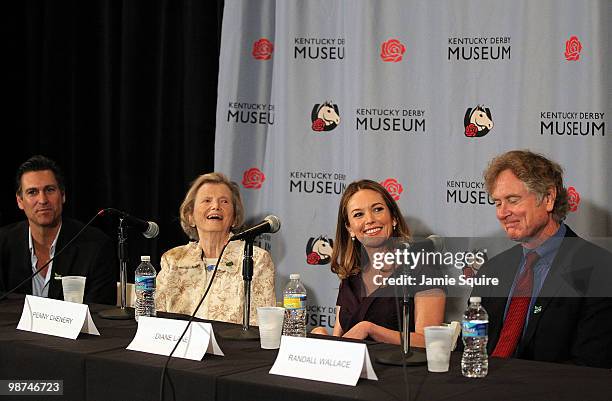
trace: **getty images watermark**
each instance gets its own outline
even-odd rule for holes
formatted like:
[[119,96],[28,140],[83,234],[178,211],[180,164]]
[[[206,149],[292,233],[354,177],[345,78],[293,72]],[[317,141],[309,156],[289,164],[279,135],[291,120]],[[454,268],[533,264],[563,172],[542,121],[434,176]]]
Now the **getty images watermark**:
[[[495,286],[499,285],[499,279],[495,277],[488,277],[484,275],[476,277],[463,273],[457,277],[433,273],[441,271],[432,268],[427,270],[428,274],[423,273],[424,268],[435,266],[453,266],[463,272],[466,267],[475,266],[479,267],[487,260],[485,250],[470,252],[454,252],[428,251],[422,250],[416,251],[405,248],[373,253],[372,268],[382,271],[387,266],[395,266],[395,274],[388,276],[377,274],[373,276],[373,283],[378,286],[405,286],[460,286],[491,285]],[[418,267],[422,271],[415,276],[406,271],[406,269],[413,271]],[[402,271],[398,267],[404,267],[404,273],[396,274]]]

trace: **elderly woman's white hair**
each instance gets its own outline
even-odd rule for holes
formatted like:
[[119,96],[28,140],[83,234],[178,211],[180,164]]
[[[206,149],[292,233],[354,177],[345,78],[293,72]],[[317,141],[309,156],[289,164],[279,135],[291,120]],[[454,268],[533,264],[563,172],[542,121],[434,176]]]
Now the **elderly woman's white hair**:
[[193,240],[199,240],[199,236],[195,225],[192,220],[196,195],[201,186],[208,183],[215,184],[224,184],[230,189],[232,196],[232,202],[234,210],[234,220],[232,224],[232,232],[241,227],[244,221],[244,207],[242,202],[238,185],[234,182],[229,180],[223,173],[213,172],[212,173],[202,174],[193,181],[180,207],[179,211],[181,226],[186,235]]

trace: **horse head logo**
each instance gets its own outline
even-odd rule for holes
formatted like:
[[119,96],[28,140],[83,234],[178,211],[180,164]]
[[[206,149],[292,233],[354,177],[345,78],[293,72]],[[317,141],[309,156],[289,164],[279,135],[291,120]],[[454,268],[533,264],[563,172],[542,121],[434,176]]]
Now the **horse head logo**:
[[333,249],[333,241],[325,236],[321,235],[318,237],[313,237],[309,239],[306,248],[307,263],[313,265],[322,265],[330,263]]
[[472,137],[481,137],[486,135],[492,130],[494,125],[490,109],[485,107],[482,105],[478,105],[473,109],[468,107],[464,118],[465,136]]
[[339,110],[338,106],[329,101],[327,101],[321,104],[315,104],[313,108],[311,113],[312,129],[315,131],[330,131],[334,129],[340,123]]

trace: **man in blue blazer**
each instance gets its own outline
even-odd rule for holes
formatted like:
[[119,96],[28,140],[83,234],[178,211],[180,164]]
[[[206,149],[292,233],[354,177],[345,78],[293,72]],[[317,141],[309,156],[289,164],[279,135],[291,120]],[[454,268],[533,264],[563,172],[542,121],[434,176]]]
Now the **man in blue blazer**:
[[562,169],[558,164],[530,151],[510,151],[493,159],[484,174],[486,188],[495,203],[496,215],[508,237],[520,244],[490,259],[479,271],[478,276],[499,277],[499,285],[474,288],[474,296],[482,296],[482,303],[489,313],[489,333],[488,352],[494,357],[508,357],[612,368],[612,254],[601,248],[577,236],[563,221],[569,209],[568,192],[563,186]]
[[[16,178],[16,199],[18,207],[24,211],[27,220],[4,227],[0,231],[0,284],[5,288],[0,288],[0,292],[5,292],[15,287],[32,275],[37,269],[43,269],[19,288],[17,292],[63,300],[61,276],[74,275],[87,277],[84,295],[84,303],[96,303],[115,304],[116,296],[116,270],[117,263],[113,245],[109,237],[94,227],[87,227],[70,245],[66,245],[83,228],[83,224],[75,220],[61,217],[65,200],[65,188],[62,174],[55,162],[43,156],[33,156],[19,167]],[[54,256],[53,261],[46,266],[43,265]]]

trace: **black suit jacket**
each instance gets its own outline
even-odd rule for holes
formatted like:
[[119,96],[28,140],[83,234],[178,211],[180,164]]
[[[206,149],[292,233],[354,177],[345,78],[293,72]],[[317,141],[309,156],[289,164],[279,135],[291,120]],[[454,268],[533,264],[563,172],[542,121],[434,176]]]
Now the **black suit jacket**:
[[[552,263],[539,295],[535,302],[529,318],[527,330],[518,345],[515,356],[524,359],[555,362],[566,362],[596,367],[612,368],[612,283],[610,278],[612,274],[612,254],[578,236],[567,226],[566,234]],[[498,287],[491,286],[474,288],[473,295],[482,297],[482,303],[489,315],[489,336],[488,348],[489,354],[495,348],[502,328],[506,303],[523,254],[520,244],[490,259],[479,271],[478,276],[497,277],[501,280]]]
[[[118,263],[112,240],[101,231],[93,227],[89,227],[71,244],[61,254],[57,254],[78,232],[84,225],[74,219],[63,218],[60,233],[57,241],[52,270],[53,277],[49,281],[49,298],[63,300],[63,293],[61,280],[54,280],[56,274],[61,276],[76,275],[87,277],[84,295],[84,303],[91,303],[116,304],[116,274]],[[0,291],[5,292],[16,286],[32,274],[32,266],[30,257],[28,233],[28,221],[22,221],[0,229]],[[32,294],[31,279],[15,292]]]

